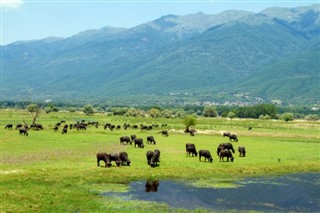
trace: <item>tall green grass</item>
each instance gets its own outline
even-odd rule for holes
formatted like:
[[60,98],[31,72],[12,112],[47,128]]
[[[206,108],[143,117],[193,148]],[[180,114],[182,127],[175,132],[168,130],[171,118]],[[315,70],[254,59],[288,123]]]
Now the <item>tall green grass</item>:
[[[171,210],[167,205],[138,201],[126,201],[116,198],[100,196],[102,192],[127,190],[127,183],[137,180],[145,180],[151,178],[181,180],[196,186],[209,187],[237,187],[233,184],[234,180],[246,177],[320,171],[320,140],[319,135],[320,125],[319,121],[292,121],[294,122],[251,120],[198,118],[196,128],[199,132],[193,137],[183,133],[184,127],[181,119],[161,119],[117,117],[100,114],[89,116],[79,113],[60,112],[41,115],[37,122],[43,124],[45,129],[40,131],[29,130],[29,136],[18,135],[18,130],[10,130],[4,129],[5,124],[10,123],[16,124],[25,121],[31,123],[31,116],[24,111],[1,110],[1,139],[1,212],[8,212],[119,212],[123,211],[134,212],[166,212]],[[220,162],[216,153],[216,149],[219,143],[229,141],[221,135],[222,130],[237,133],[240,142],[233,142],[235,149],[239,146],[245,146],[247,150],[247,156],[241,159],[236,151],[234,162]],[[126,151],[132,163],[130,167],[125,166],[117,167],[113,164],[112,168],[98,167],[95,156],[98,151],[111,152]],[[69,130],[67,135],[62,135],[60,130],[56,133],[52,129],[57,121],[64,120],[69,124],[82,119],[100,121],[100,128],[90,127],[85,131]],[[115,124],[166,124],[167,126],[149,131],[133,130],[103,130],[102,125],[108,122]],[[131,145],[119,145],[120,136],[132,134],[142,138],[146,141],[147,135],[153,135],[157,142],[156,146],[147,144],[144,149],[136,148]],[[186,157],[185,146],[188,142],[195,143],[197,150],[208,149],[214,157],[213,163],[202,162],[196,157]],[[161,161],[159,167],[153,168],[147,165],[145,154],[147,150],[154,150],[157,147],[161,152]],[[162,129],[169,129],[169,137],[165,137],[158,133]],[[254,128],[249,131],[248,126]],[[180,209],[175,211],[187,211]]]

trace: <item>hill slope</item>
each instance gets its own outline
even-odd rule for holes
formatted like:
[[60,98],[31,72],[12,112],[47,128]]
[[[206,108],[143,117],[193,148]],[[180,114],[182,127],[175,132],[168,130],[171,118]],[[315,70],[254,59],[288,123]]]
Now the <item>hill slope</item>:
[[[61,99],[100,99],[108,97],[120,97],[150,95],[166,96],[170,93],[186,93],[193,94],[193,101],[205,97],[209,101],[215,102],[238,99],[238,94],[250,94],[246,101],[279,99],[288,102],[302,103],[306,101],[315,103],[318,99],[316,91],[319,87],[319,39],[320,33],[319,4],[308,7],[288,9],[284,8],[270,8],[258,14],[241,11],[228,11],[214,15],[199,13],[186,16],[169,15],[130,29],[106,27],[99,30],[89,30],[68,38],[51,38],[35,41],[18,42],[2,47],[2,82],[3,98],[12,99],[44,98]],[[222,98],[220,94],[229,94]]]

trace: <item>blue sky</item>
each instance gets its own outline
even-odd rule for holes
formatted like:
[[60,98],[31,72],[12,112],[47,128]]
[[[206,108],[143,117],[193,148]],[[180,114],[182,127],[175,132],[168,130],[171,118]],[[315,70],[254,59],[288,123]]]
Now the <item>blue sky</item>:
[[254,12],[259,12],[268,7],[288,7],[307,6],[313,4],[319,3],[319,0],[288,1],[280,0],[276,1],[266,0],[249,0],[245,1],[235,0],[209,0],[205,1],[167,0],[112,0],[94,0],[90,1],[80,0],[1,0],[1,37],[0,41],[2,45],[8,44],[16,41],[36,39],[40,39],[51,36],[60,37],[68,37],[85,30],[92,29],[98,29],[105,26],[120,27],[125,27],[130,28],[149,21],[152,21],[164,15],[172,14],[179,15],[185,15],[195,13],[201,11],[207,14],[216,14],[223,11],[232,9],[243,10]]

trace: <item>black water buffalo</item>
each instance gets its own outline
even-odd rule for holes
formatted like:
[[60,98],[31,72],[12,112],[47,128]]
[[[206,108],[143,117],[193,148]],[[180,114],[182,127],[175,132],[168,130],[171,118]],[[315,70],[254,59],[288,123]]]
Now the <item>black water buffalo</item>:
[[127,123],[123,124],[123,126],[124,130],[125,130],[130,127],[130,124],[125,124]]
[[231,135],[230,132],[223,132],[223,137],[229,137]]
[[130,135],[131,141],[135,141],[133,140],[137,138],[136,136],[137,135],[131,135],[131,137]]
[[78,124],[74,127],[79,131],[80,130],[86,130],[87,129],[87,125],[83,124]]
[[231,151],[230,151],[226,149],[222,150],[219,154],[220,163],[222,159],[223,162],[224,161],[224,157],[227,157],[227,161],[229,161],[230,158],[232,163],[234,159],[234,158]]
[[31,128],[35,130],[43,130],[43,128],[42,124],[31,124],[30,127]]
[[62,134],[67,134],[68,129],[68,125],[67,124],[65,125],[64,126],[62,130]]
[[148,136],[147,139],[147,143],[148,143],[152,144],[152,142],[155,146],[156,142],[153,136]]
[[16,129],[22,128],[24,126],[21,124],[17,124],[15,128]]
[[219,154],[222,150],[227,149],[228,150],[232,150],[233,153],[235,153],[235,151],[232,144],[230,143],[223,143],[219,144],[219,145],[217,149],[217,154],[219,157]]
[[147,182],[145,186],[145,191],[148,192],[157,192],[159,184],[159,181],[157,180],[147,180]]
[[28,132],[27,128],[20,128],[19,130],[19,134],[22,135],[28,136]]
[[139,148],[144,148],[143,139],[141,138],[138,138],[134,139],[134,146],[135,148],[137,144]]
[[191,153],[193,157],[194,155],[197,156],[197,153],[195,145],[192,143],[187,143],[186,146],[186,150],[187,156],[190,156],[190,152]]
[[208,162],[212,163],[213,159],[211,155],[210,151],[206,150],[200,150],[199,153],[199,161],[201,161],[201,157],[204,157],[205,158],[205,162],[208,158]]
[[132,143],[130,139],[130,137],[126,136],[121,136],[120,139],[120,144],[124,144],[124,141],[127,145],[129,142],[131,146]]
[[126,164],[128,165],[126,166],[130,166],[131,161],[129,160],[128,155],[126,152],[121,152],[119,153],[121,164],[127,163]]
[[110,127],[111,124],[109,123],[107,123],[103,126],[105,130]]
[[100,152],[96,154],[97,160],[97,166],[100,166],[100,163],[99,163],[101,160],[105,162],[105,167],[110,167],[111,165],[110,158],[109,160],[109,155],[106,153],[104,153]]
[[117,166],[120,166],[121,162],[120,155],[119,153],[110,153],[109,155],[110,163],[110,165],[113,160],[115,162]]
[[167,130],[161,130],[163,131],[158,132],[162,134],[162,136],[167,136],[168,138],[169,134]]
[[148,165],[150,165],[151,159],[153,155],[153,151],[150,151],[150,150],[146,152],[146,156]]
[[143,125],[141,125],[141,130],[149,130],[149,126]]
[[13,124],[7,124],[5,127],[5,129],[12,129],[13,128]]
[[238,139],[236,134],[231,134],[229,137],[229,141],[233,141],[238,142]]
[[190,129],[192,130],[189,130],[190,136],[194,136],[194,134],[198,131],[194,129]]
[[238,149],[240,158],[241,157],[245,157],[246,152],[245,147],[240,147],[239,145]]
[[55,127],[53,129],[55,132],[58,131],[59,127],[60,126],[55,125]]
[[160,151],[157,149],[154,150],[150,163],[150,166],[153,167],[157,166],[158,164],[159,161],[160,163]]

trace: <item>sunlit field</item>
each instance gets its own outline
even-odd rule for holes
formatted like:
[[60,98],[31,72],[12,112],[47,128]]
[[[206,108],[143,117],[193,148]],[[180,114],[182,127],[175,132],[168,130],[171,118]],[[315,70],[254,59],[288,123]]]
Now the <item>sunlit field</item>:
[[[236,187],[231,183],[236,180],[248,177],[295,173],[320,172],[320,121],[311,121],[297,120],[286,122],[279,120],[265,120],[213,118],[198,117],[196,127],[197,133],[193,137],[183,132],[185,128],[182,119],[168,119],[136,118],[112,116],[105,114],[96,114],[92,116],[87,116],[81,113],[60,112],[42,113],[36,122],[43,125],[43,130],[29,130],[29,136],[20,135],[15,128],[16,124],[25,122],[31,124],[32,119],[28,111],[1,110],[1,212],[127,212],[166,212],[174,210],[164,204],[131,200],[122,200],[118,198],[101,196],[102,192],[127,190],[127,184],[132,181],[152,179],[167,180],[179,180],[195,186],[216,187]],[[235,149],[234,162],[220,162],[216,152],[217,147],[220,143],[228,142],[228,138],[221,135],[225,130],[237,134],[239,142],[232,142]],[[104,167],[104,162],[100,161],[100,167],[97,166],[96,154],[101,151],[109,153],[114,152],[126,151],[131,162],[131,166],[123,166],[117,167],[113,161],[110,168]],[[56,132],[52,129],[58,121],[65,120],[67,124],[73,124],[81,120],[99,122],[99,127],[90,126],[85,130],[69,129],[67,134],[61,134],[62,127]],[[213,163],[199,162],[199,158],[186,156],[185,143],[194,143],[198,151],[205,148],[210,151],[213,157]],[[134,135],[144,140],[145,148],[134,148],[134,145],[120,145],[119,137]],[[151,168],[147,163],[145,151],[159,149],[161,153],[159,167]],[[141,124],[150,125],[155,124],[160,125],[151,130],[129,129],[124,130],[122,124],[139,125]],[[103,129],[105,123],[121,125],[121,130]],[[247,151],[246,157],[239,157],[238,146],[245,146]],[[146,138],[150,135],[154,136],[157,145],[146,144]],[[162,130],[169,130],[169,137],[163,136],[158,132]],[[5,129],[5,125],[10,123],[14,125],[12,130]],[[185,209],[176,209],[175,211],[189,211]]]

